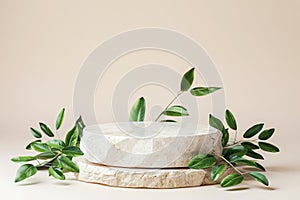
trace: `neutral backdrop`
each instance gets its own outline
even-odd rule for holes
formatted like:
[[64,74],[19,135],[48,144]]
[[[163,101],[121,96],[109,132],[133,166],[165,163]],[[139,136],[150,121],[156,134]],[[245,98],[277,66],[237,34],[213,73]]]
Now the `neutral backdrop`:
[[[300,161],[298,154],[300,136],[298,128],[300,119],[300,37],[300,0],[240,0],[180,1],[174,0],[130,1],[95,1],[61,0],[44,1],[36,0],[0,0],[0,46],[1,120],[0,145],[1,151],[0,189],[2,197],[8,194],[11,199],[49,199],[53,196],[61,200],[63,195],[66,199],[158,199],[208,198],[241,199],[261,199],[266,198],[281,199],[287,196],[294,200],[299,193]],[[266,188],[254,182],[249,182],[233,189],[223,189],[218,186],[168,190],[123,189],[78,182],[72,179],[64,182],[48,179],[46,173],[40,173],[31,179],[20,184],[12,183],[18,166],[8,160],[13,156],[28,153],[22,149],[32,138],[29,132],[29,126],[37,126],[37,122],[44,121],[53,125],[60,107],[66,107],[67,111],[63,131],[71,127],[74,120],[72,105],[74,85],[82,63],[97,45],[114,35],[124,31],[144,27],[157,27],[171,29],[192,38],[206,50],[216,65],[223,81],[227,107],[235,113],[240,131],[257,122],[265,122],[266,127],[276,127],[276,133],[271,140],[281,148],[280,154],[264,154],[266,158],[264,164],[267,168],[271,186]],[[149,62],[159,62],[174,67],[180,74],[189,69],[183,61],[174,56],[154,51],[143,51],[126,56],[113,64],[110,72],[101,80],[108,94],[95,91],[95,99],[99,99],[95,105],[99,123],[113,121],[112,114],[109,105],[112,86],[125,73],[135,66]],[[153,97],[149,104],[167,104],[172,94],[163,94],[157,101],[154,88],[143,88],[140,92]],[[202,98],[201,103],[204,110],[209,104],[209,98]]]

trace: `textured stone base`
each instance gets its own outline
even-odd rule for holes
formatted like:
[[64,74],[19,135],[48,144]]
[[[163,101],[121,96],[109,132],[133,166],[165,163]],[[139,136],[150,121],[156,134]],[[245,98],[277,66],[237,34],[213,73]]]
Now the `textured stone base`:
[[80,168],[80,172],[77,176],[78,179],[85,182],[96,183],[112,186],[122,187],[141,188],[173,188],[192,187],[205,185],[209,185],[219,183],[222,178],[232,172],[232,170],[228,169],[217,182],[210,182],[210,170],[195,170],[186,168],[178,169],[151,169],[131,168],[127,168],[113,167],[90,163],[86,159],[82,158],[76,158],[75,161]]

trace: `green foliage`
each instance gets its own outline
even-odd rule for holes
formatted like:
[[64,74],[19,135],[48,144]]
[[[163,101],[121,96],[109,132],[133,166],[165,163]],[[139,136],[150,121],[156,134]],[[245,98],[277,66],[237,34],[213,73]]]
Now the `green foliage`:
[[190,93],[195,96],[204,96],[212,93],[222,88],[218,87],[197,87],[192,89],[191,89]]
[[[260,171],[265,171],[264,167],[256,161],[260,159],[263,160],[264,158],[261,154],[256,152],[259,150],[270,152],[279,152],[279,148],[272,144],[265,142],[267,140],[274,134],[275,130],[274,128],[268,129],[262,131],[264,124],[260,123],[252,126],[245,131],[243,138],[239,141],[236,140],[237,128],[236,120],[231,111],[227,110],[225,112],[225,120],[229,128],[227,128],[226,128],[221,120],[209,114],[209,122],[210,126],[215,128],[223,134],[222,139],[223,151],[221,155],[214,153],[211,155],[200,154],[193,157],[189,163],[189,167],[195,169],[200,169],[206,167],[212,167],[210,175],[212,181],[217,181],[227,168],[233,168],[236,172],[228,175],[222,179],[220,185],[223,187],[228,187],[237,185],[241,183],[247,175],[262,183],[267,186],[269,185],[268,179],[262,173],[249,171],[244,171],[247,169],[242,166],[247,166],[251,170],[252,168],[262,170]],[[212,157],[221,158],[220,161],[214,163],[211,161],[206,159]],[[234,140],[230,140],[230,136],[229,127],[231,130],[235,131],[235,135]],[[250,160],[244,157],[250,157],[256,160]],[[252,138],[261,132],[256,139]]]
[[15,179],[15,182],[19,182],[23,180],[32,176],[37,173],[37,168],[31,164],[25,164],[21,166],[17,171]]
[[189,115],[187,111],[187,109],[182,106],[177,105],[173,105],[175,106],[172,106],[166,109],[163,113],[164,115],[171,116],[187,116]]
[[129,120],[132,121],[144,121],[146,105],[145,106],[145,101],[144,97],[140,97],[135,103],[132,107],[130,112],[130,116]]
[[213,156],[212,155],[198,154],[191,159],[188,164],[189,168],[194,169],[203,169],[208,168],[216,164],[216,158]]
[[193,82],[194,78],[194,68],[191,69],[184,74],[181,81],[181,91],[185,91],[189,90],[189,89],[191,86]]
[[64,118],[65,108],[63,108],[59,113],[59,114],[56,121],[56,130],[58,130],[60,128]]
[[[78,173],[79,169],[77,165],[71,159],[76,156],[82,156],[83,154],[78,145],[79,143],[79,129],[82,133],[82,130],[85,126],[83,122],[81,117],[79,117],[74,126],[65,136],[65,141],[58,139],[52,139],[44,141],[40,140],[36,140],[27,145],[25,149],[37,151],[39,153],[34,156],[18,156],[11,159],[11,161],[16,162],[30,162],[21,166],[18,170],[16,174],[15,182],[19,182],[32,176],[35,175],[38,170],[48,169],[49,175],[59,180],[65,180],[65,176],[64,173],[69,172],[73,172]],[[40,123],[40,128],[46,135],[50,137],[54,137],[54,135],[50,128],[44,123]],[[56,123],[56,130],[58,130],[61,126],[64,116],[65,109],[63,108],[60,112],[57,118]],[[36,138],[41,138],[42,136],[38,130],[30,128],[32,135]],[[35,166],[33,162],[38,162]]]
[[233,173],[234,174],[231,174],[225,177],[221,182],[221,186],[224,187],[229,187],[237,185],[241,183],[244,179],[244,177],[242,175]]
[[226,168],[226,164],[219,164],[221,165],[217,165],[212,168],[211,172],[210,177],[212,181],[217,181],[222,174],[223,174],[227,167]]

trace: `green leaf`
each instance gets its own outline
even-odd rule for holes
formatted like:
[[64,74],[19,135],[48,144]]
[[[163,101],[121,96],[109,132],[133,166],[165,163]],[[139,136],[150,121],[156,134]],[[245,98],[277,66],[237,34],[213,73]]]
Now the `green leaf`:
[[225,177],[221,182],[221,186],[223,187],[227,187],[234,186],[239,184],[243,181],[244,177],[242,175],[238,174],[234,174],[236,173],[232,174],[231,174]]
[[181,91],[187,91],[191,86],[193,82],[194,78],[194,69],[196,68],[193,68],[191,69],[184,74],[181,80]]
[[223,123],[217,118],[210,114],[209,117],[209,122],[210,126],[215,128],[221,131],[224,129],[225,129]]
[[68,146],[76,146],[79,136],[78,133],[78,129],[76,125],[66,134],[65,140],[65,144]]
[[59,180],[65,180],[65,177],[63,173],[59,168],[53,167],[52,166],[48,169],[49,175],[51,175],[55,178]]
[[45,124],[41,122],[39,124],[41,129],[46,135],[50,137],[54,137],[54,135],[50,128]]
[[226,110],[225,114],[225,118],[228,125],[231,129],[236,130],[237,130],[237,126],[236,121],[233,114],[228,110]]
[[225,158],[231,159],[236,157],[240,157],[244,156],[247,152],[247,149],[241,145],[237,145],[230,148],[227,148],[223,150],[223,154]]
[[210,176],[211,180],[214,181],[218,180],[219,178],[226,169],[226,165],[225,164],[221,164],[219,165],[218,165],[212,168]]
[[63,156],[62,156],[58,158],[59,161],[61,166],[64,168],[62,169],[73,172],[77,172],[78,174],[79,170],[78,166],[67,157]]
[[11,160],[11,161],[16,162],[25,162],[29,161],[36,160],[36,158],[31,156],[16,156],[18,157],[13,157]]
[[163,114],[169,116],[187,116],[189,115],[186,108],[183,107],[178,105],[173,105],[175,106],[172,106],[163,111]]
[[26,148],[27,150],[31,150],[32,149],[31,146],[32,144],[37,142],[41,142],[41,140],[36,140],[32,142],[27,145]]
[[65,147],[62,151],[62,153],[66,154],[65,155],[73,157],[74,155],[74,157],[78,156],[82,156],[83,154],[83,153],[80,149],[79,147],[73,146],[67,146],[69,147]]
[[265,168],[261,165],[260,164],[253,161],[252,161],[242,158],[237,157],[237,158],[234,159],[230,161],[230,162],[238,164],[246,165],[250,166],[255,167],[264,171],[265,171]]
[[249,172],[248,174],[254,178],[259,182],[260,182],[265,185],[268,186],[269,184],[269,182],[265,175],[262,174],[258,172]]
[[19,182],[34,175],[35,173],[36,175],[37,169],[37,168],[31,164],[25,164],[21,166],[18,170],[16,174],[15,182]]
[[59,139],[52,139],[54,140],[49,140],[45,143],[52,148],[61,149],[62,149],[67,146],[65,145],[67,144],[63,143],[65,142]]
[[162,120],[159,122],[177,122],[174,120],[170,120],[166,119],[168,120]]
[[259,139],[262,140],[266,140],[270,138],[273,134],[275,130],[273,127],[272,129],[268,129],[261,132],[259,136]]
[[60,128],[64,118],[65,108],[63,108],[59,113],[59,114],[56,121],[56,130],[58,130]]
[[31,127],[30,130],[32,134],[35,138],[41,138],[42,137],[41,133],[37,130]]
[[144,121],[146,105],[145,106],[145,101],[144,97],[140,97],[135,103],[132,107],[130,113],[130,119],[128,120],[133,121]]
[[78,130],[79,138],[83,137],[82,136],[83,129],[85,128],[85,125],[83,121],[81,115],[76,121],[75,125],[77,126]]
[[253,150],[254,149],[259,149],[259,145],[258,147],[257,145],[250,142],[242,142],[241,145],[245,147],[247,149]]
[[278,152],[280,151],[279,148],[272,144],[264,142],[258,142],[259,147],[263,150],[269,152]]
[[247,153],[245,154],[248,156],[256,159],[260,159],[264,160],[263,156],[257,153],[252,150],[248,149]]
[[52,152],[42,152],[44,153],[37,154],[35,157],[36,159],[45,160],[53,158],[58,154],[56,154]]
[[192,169],[201,169],[208,168],[216,164],[216,159],[212,155],[206,154],[198,154],[191,159],[188,164],[188,167]]
[[224,148],[227,144],[229,140],[229,136],[228,127],[226,130],[225,127],[222,131],[222,145]]
[[52,150],[50,148],[47,144],[39,142],[34,142],[36,143],[31,144],[31,148],[36,151],[39,152],[47,152]]
[[243,137],[246,138],[250,138],[254,136],[261,131],[264,125],[263,123],[259,123],[261,124],[257,124],[251,127],[244,133]]
[[191,88],[190,92],[192,95],[197,96],[202,96],[207,95],[216,91],[222,88],[218,87],[197,87],[192,89]]

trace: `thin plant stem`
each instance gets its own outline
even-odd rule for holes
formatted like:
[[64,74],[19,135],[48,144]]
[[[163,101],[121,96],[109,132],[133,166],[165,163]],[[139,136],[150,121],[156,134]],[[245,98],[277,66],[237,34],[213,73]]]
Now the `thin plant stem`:
[[184,92],[182,91],[180,91],[171,101],[160,114],[156,117],[155,121],[156,123],[163,114],[165,110],[169,108],[172,103]]
[[224,157],[220,155],[214,154],[223,160],[229,165],[237,172],[241,175],[245,174],[242,172],[231,163]]
[[234,143],[236,143],[237,135],[237,131],[235,131]]

